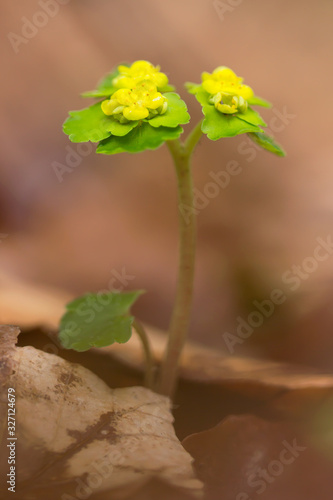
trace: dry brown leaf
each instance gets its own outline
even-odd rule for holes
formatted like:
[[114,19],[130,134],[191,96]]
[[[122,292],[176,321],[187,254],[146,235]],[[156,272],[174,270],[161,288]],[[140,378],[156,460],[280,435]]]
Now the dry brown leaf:
[[[8,357],[3,356],[0,375],[9,387],[14,387],[16,392],[17,464],[17,492],[24,498],[31,500],[42,498],[68,500],[115,489],[121,495],[126,490],[140,487],[153,476],[192,494],[200,494],[201,484],[194,476],[191,457],[183,448],[176,436],[172,424],[169,399],[154,393],[142,387],[111,389],[98,377],[80,365],[70,363],[56,356],[28,347],[12,349],[8,341],[18,332],[10,327],[2,327],[0,331],[0,344],[10,349]],[[3,462],[0,476],[5,477],[8,466]],[[2,455],[6,449],[5,443],[7,436],[5,431],[2,442]],[[5,422],[1,422],[1,428],[5,430]],[[6,397],[6,390],[1,393]]]
[[311,434],[304,428],[285,422],[271,422],[252,416],[245,415],[228,417],[212,429],[189,436],[183,442],[184,446],[195,459],[195,466],[198,476],[206,483],[206,500],[253,500],[257,498],[264,500],[311,500],[315,499],[332,500],[333,480],[332,473],[333,461],[314,446]]
[[43,326],[49,328],[57,329],[59,324],[59,320],[64,311],[65,304],[73,298],[68,292],[40,285],[33,285],[20,280],[12,275],[0,270],[0,324],[14,324],[24,328],[31,328],[39,326]]
[[[324,400],[333,395],[333,375],[319,373],[316,369],[297,367],[289,364],[235,356],[226,356],[223,352],[192,342],[187,342],[180,363],[180,375],[182,379],[230,390],[234,393],[254,400],[259,403],[269,401],[272,409],[283,415],[299,417],[302,413],[311,411]],[[0,280],[0,316],[4,317],[7,323],[13,323],[26,328],[40,326],[56,328],[65,309],[65,305],[69,298],[65,292],[48,290],[17,282],[12,277]],[[130,342],[123,344],[116,344],[99,350],[139,370],[143,370],[145,361],[141,343],[134,331]],[[154,328],[146,327],[156,362],[161,362],[166,344],[166,335]],[[26,297],[30,297],[31,303],[27,301]],[[24,312],[20,311],[21,304]]]
[[[285,363],[280,363],[258,359],[247,358],[232,356],[226,356],[220,352],[193,342],[188,342],[185,347],[181,358],[180,369],[180,375],[182,379],[232,390],[236,394],[243,395],[258,402],[264,402],[269,401],[271,408],[283,415],[298,416],[303,413],[314,410],[316,406],[328,398],[333,396],[333,375],[319,373],[314,369],[295,366]],[[139,369],[144,366],[144,359],[139,341],[134,334],[131,341],[124,345],[116,345],[104,348],[102,350],[130,365]],[[166,336],[155,329],[149,329],[148,333],[156,361],[161,363],[166,343]]]
[[[2,442],[4,434],[6,430],[8,401],[7,398],[7,394],[8,380],[14,369],[14,364],[13,357],[15,350],[15,346],[19,332],[18,327],[9,326],[4,327],[6,328],[0,327],[0,442]],[[4,458],[2,454],[0,454],[0,470],[2,470],[2,465]]]

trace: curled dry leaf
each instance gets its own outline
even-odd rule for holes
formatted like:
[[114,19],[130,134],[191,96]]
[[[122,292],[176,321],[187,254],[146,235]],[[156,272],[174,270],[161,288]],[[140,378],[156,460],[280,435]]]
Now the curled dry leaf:
[[[5,426],[7,421],[7,406],[8,402],[7,397],[7,393],[8,381],[14,370],[14,362],[13,358],[15,351],[15,346],[19,332],[19,328],[12,326],[8,326],[4,327],[0,327],[0,440],[2,441],[5,430]],[[3,458],[3,454],[0,454],[0,471]]]
[[[182,379],[203,384],[208,384],[213,387],[232,390],[234,394],[242,395],[259,403],[269,401],[270,407],[280,415],[300,417],[298,416],[312,411],[325,400],[333,396],[333,375],[320,373],[313,369],[258,359],[232,356],[227,356],[223,353],[193,342],[187,342],[182,355],[180,366],[180,375]],[[144,359],[139,341],[134,335],[130,342],[123,346],[116,345],[104,348],[102,350],[130,365],[137,368],[144,367]],[[156,361],[161,363],[166,343],[166,336],[155,329],[149,329],[148,333]]]
[[[54,355],[42,352],[32,347],[14,348],[11,342],[18,330],[1,326],[0,337],[2,356],[0,377],[3,398],[6,398],[6,387],[14,387],[16,395],[17,461],[17,491],[20,499],[34,500],[47,498],[52,499],[70,500],[84,498],[113,490],[112,498],[123,497],[139,488],[153,477],[190,494],[200,496],[202,485],[194,476],[191,457],[183,448],[176,436],[172,424],[169,399],[141,387],[111,389],[93,373],[79,365],[72,364]],[[6,456],[6,421],[1,421],[2,432],[1,454]],[[8,466],[3,460],[0,473],[5,478]]]
[[263,500],[312,500],[316,498],[332,500],[333,480],[332,474],[333,457],[330,458],[314,446],[312,433],[308,429],[285,422],[271,422],[249,415],[228,417],[212,429],[189,436],[183,442],[184,446],[195,459],[194,464],[198,475],[205,483],[207,500],[253,500],[259,498]]
[[20,280],[14,276],[1,270],[0,273],[0,324],[14,324],[18,325],[22,328],[33,328],[38,326],[42,326],[48,328],[57,329],[59,324],[59,320],[64,312],[65,304],[73,298],[68,292],[40,285],[33,285]]
[[[235,356],[226,356],[224,352],[209,348],[193,342],[187,342],[180,363],[180,375],[182,379],[202,384],[208,384],[212,387],[230,390],[236,395],[243,396],[260,404],[269,401],[270,408],[278,414],[297,417],[312,410],[333,395],[333,375],[319,373],[316,369],[298,367],[289,364]],[[23,328],[42,326],[57,329],[67,301],[71,299],[65,291],[46,290],[42,288],[19,282],[12,277],[0,275],[0,317],[7,323],[14,323]],[[134,331],[130,342],[120,345],[116,344],[99,350],[139,370],[144,370],[145,360],[140,341]],[[156,362],[161,363],[166,343],[166,335],[154,328],[146,327]],[[34,305],[27,307],[27,296]]]

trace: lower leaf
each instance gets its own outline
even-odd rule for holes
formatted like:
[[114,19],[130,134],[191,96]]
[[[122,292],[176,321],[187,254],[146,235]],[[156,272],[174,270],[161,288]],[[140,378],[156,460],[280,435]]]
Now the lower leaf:
[[214,106],[210,105],[205,105],[203,108],[203,112],[205,116],[202,126],[202,130],[210,140],[217,140],[224,137],[232,137],[240,134],[252,132],[260,132],[261,128],[257,126],[232,115],[226,115],[216,110]]
[[134,318],[129,315],[129,309],[137,299],[143,292],[141,291],[134,291],[132,292],[109,292],[97,294],[89,293],[73,301],[67,305],[67,311],[62,318],[60,324],[59,338],[63,346],[68,349],[73,349],[81,352],[89,349],[92,347],[104,347],[113,344],[114,342],[123,343],[127,342],[131,336],[131,328]]
[[278,156],[282,157],[286,156],[286,152],[283,149],[272,137],[268,135],[263,132],[257,132],[253,133],[249,133],[248,135],[253,142],[254,142],[264,149]]
[[112,136],[100,142],[100,143],[96,151],[103,154],[114,154],[124,152],[134,153],[143,151],[147,149],[153,150],[159,147],[167,140],[172,140],[178,138],[184,130],[179,126],[172,128],[161,126],[157,128],[152,127],[148,122],[142,122],[128,134],[122,137]]

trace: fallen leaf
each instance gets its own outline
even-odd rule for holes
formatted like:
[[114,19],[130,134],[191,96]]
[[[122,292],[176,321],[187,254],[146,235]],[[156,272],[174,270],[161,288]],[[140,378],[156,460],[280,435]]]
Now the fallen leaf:
[[[8,403],[7,394],[7,382],[9,378],[14,370],[14,362],[13,358],[15,350],[15,346],[19,332],[18,327],[9,326],[4,327],[0,327],[0,441],[2,441],[6,428]],[[0,469],[1,471],[1,466],[4,456],[0,454]]]
[[[305,413],[311,412],[326,399],[333,396],[333,375],[323,374],[312,368],[251,358],[232,356],[227,356],[223,353],[193,342],[188,342],[185,346],[181,359],[179,371],[181,379],[218,388],[231,390],[235,394],[242,395],[259,403],[269,402],[271,408],[281,415],[298,417]],[[138,338],[134,334],[130,342],[123,346],[117,345],[106,347],[101,350],[137,369],[144,368],[144,358]],[[150,327],[148,333],[153,352],[157,363],[162,362],[166,341],[166,335]]]
[[20,326],[20,328],[33,328],[39,326],[55,329],[58,329],[60,318],[64,312],[65,304],[71,300],[72,296],[68,292],[50,287],[28,283],[20,280],[14,276],[1,270],[0,273],[0,324],[14,324]]
[[[10,342],[18,331],[11,327],[0,327],[0,344],[2,351],[0,378],[1,384],[15,389],[16,399],[16,417],[17,491],[19,498],[33,500],[41,498],[68,500],[75,498],[88,498],[91,494],[113,491],[121,496],[127,490],[137,489],[154,477],[188,493],[200,496],[201,484],[194,476],[191,457],[183,448],[176,436],[172,425],[173,419],[170,410],[170,400],[142,387],[111,389],[98,377],[80,365],[70,363],[54,355],[43,352],[31,347],[13,348]],[[0,423],[3,430],[1,448],[4,456],[7,442],[6,419]],[[6,477],[8,466],[3,460],[0,477]],[[7,390],[1,392],[5,400]]]
[[[209,348],[194,342],[187,342],[180,361],[180,377],[184,380],[217,388],[231,390],[234,394],[251,399],[258,404],[269,402],[270,408],[279,415],[298,418],[304,414],[313,412],[326,399],[333,396],[333,375],[320,373],[317,369],[266,360],[234,356],[226,356],[224,352]],[[16,323],[22,328],[29,328],[39,326],[51,328],[56,332],[68,298],[66,292],[45,289],[18,282],[8,277],[5,280],[3,276],[0,280],[0,298],[1,302],[0,317],[4,317],[7,323]],[[140,371],[144,370],[145,360],[140,339],[133,330],[131,340],[126,344],[110,346],[95,351],[105,353]],[[167,339],[166,334],[148,325],[146,329],[151,345],[153,354],[157,364],[162,361]],[[25,303],[25,297],[30,297],[33,306],[29,308]],[[8,305],[7,310],[3,303]],[[21,304],[24,312],[20,310]]]
[[183,445],[195,459],[195,469],[200,479],[206,483],[206,500],[253,500],[257,498],[264,500],[311,500],[316,499],[332,500],[333,479],[332,475],[333,461],[316,449],[309,434],[292,424],[284,422],[271,422],[252,416],[244,416],[230,416],[212,429],[189,436],[183,441]]

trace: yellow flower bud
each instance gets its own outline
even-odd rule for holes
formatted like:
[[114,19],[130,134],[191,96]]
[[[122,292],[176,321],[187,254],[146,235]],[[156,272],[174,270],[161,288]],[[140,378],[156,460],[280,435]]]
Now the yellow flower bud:
[[211,95],[210,102],[215,105],[216,109],[221,112],[227,114],[233,114],[239,112],[245,113],[248,107],[247,100],[254,96],[253,90],[248,86],[243,84],[243,79],[239,77],[229,68],[221,66],[214,70],[212,74],[205,72],[202,75],[202,88]]
[[111,115],[122,123],[132,121],[141,120],[145,118],[151,118],[156,115],[164,113],[167,109],[167,98],[158,92],[156,86],[150,81],[145,80],[137,84],[133,89],[123,88],[116,91],[109,100],[105,100],[101,104],[102,111],[107,115],[111,116]]
[[126,88],[131,89],[135,88],[138,84],[145,80],[151,81],[157,88],[157,89],[165,87],[168,83],[168,79],[166,75],[160,71],[160,66],[154,66],[147,61],[140,60],[135,62],[129,67],[122,65],[118,66],[119,75],[114,79],[112,83],[114,87],[119,88]]
[[245,113],[248,106],[247,102],[242,96],[238,96],[226,93],[219,92],[211,97],[209,100],[214,105],[216,109],[222,113],[227,114],[234,114],[238,112]]

